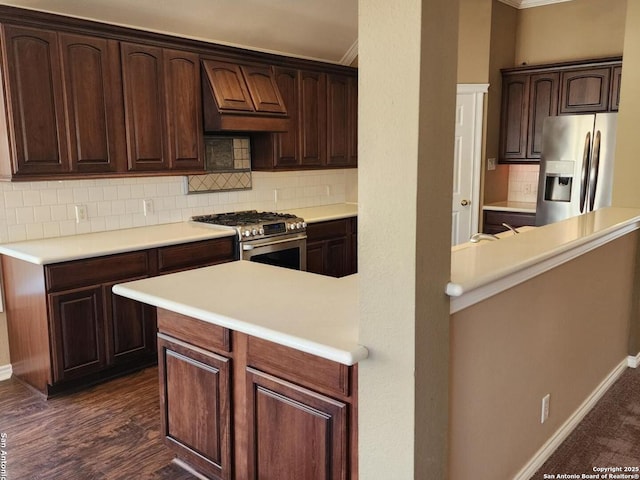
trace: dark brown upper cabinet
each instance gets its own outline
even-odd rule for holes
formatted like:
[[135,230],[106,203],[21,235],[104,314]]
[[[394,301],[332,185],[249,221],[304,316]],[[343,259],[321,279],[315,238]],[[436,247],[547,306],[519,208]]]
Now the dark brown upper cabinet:
[[138,171],[169,170],[166,135],[165,112],[165,91],[163,53],[161,48],[122,42],[121,47],[123,86],[125,102],[125,114],[127,130],[128,164],[129,170]]
[[567,114],[592,113],[617,110],[619,102],[619,89],[622,67],[620,58],[610,58],[594,61],[520,67],[502,70],[502,98],[499,163],[538,163],[542,152],[542,129],[546,117]]
[[115,172],[122,168],[120,164],[126,157],[125,131],[121,77],[120,72],[119,44],[117,41],[81,35],[64,34],[59,34],[67,117],[69,124],[69,153],[73,171],[90,173]]
[[353,167],[357,166],[357,80],[354,75],[318,72],[307,70],[276,68],[276,80],[290,113],[291,127],[288,132],[268,135],[263,134],[254,136],[254,154],[251,166],[256,170],[270,170],[336,168]]
[[27,175],[43,175],[67,173],[71,168],[66,137],[67,126],[64,113],[63,90],[57,34],[53,31],[8,25],[2,25],[2,45],[5,68],[5,83],[7,102],[10,106],[8,118],[10,135],[9,142],[13,157],[12,174],[16,176]]
[[610,67],[583,69],[573,71],[566,71],[561,73],[561,94],[560,113],[565,114],[603,112],[609,111],[609,100],[611,71]]
[[199,55],[182,51],[164,49],[165,86],[165,99],[169,161],[171,170],[204,170],[204,146],[202,116],[201,83]]
[[289,127],[287,110],[275,80],[272,68],[265,66],[248,66],[227,62],[207,59],[202,61],[203,71],[204,126],[206,131],[287,131]]

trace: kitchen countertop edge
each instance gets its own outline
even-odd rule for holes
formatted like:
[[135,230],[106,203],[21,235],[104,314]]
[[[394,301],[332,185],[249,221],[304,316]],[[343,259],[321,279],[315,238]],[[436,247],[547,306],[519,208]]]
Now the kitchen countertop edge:
[[536,204],[532,202],[518,202],[504,201],[502,202],[497,202],[490,204],[483,205],[482,209],[490,211],[499,211],[519,213],[529,213],[536,214]]
[[[608,208],[580,216],[585,222],[590,221],[597,222],[598,217],[620,215],[620,221],[610,220],[611,224],[584,235],[579,235],[568,241],[554,241],[535,250],[536,238],[548,232],[562,239],[563,228],[569,231],[575,229],[580,217],[574,217],[561,222],[530,230],[501,240],[470,248],[480,248],[474,252],[480,255],[487,253],[484,260],[497,259],[495,268],[467,274],[467,278],[457,279],[453,275],[445,290],[446,294],[452,297],[450,312],[455,313],[549,270],[607,243],[634,231],[640,229],[640,210],[631,208]],[[524,253],[518,261],[500,263],[498,255],[506,256],[500,250],[500,246],[516,247],[514,242],[521,242],[520,250],[531,254]],[[452,264],[456,261],[455,252],[452,256]]]
[[311,224],[326,221],[337,220],[346,218],[357,217],[357,213],[358,207],[357,203],[344,202],[346,203],[324,205],[322,206],[309,207],[286,210],[285,212],[297,215],[304,219],[307,224]]
[[[224,227],[205,225],[199,225],[192,222],[178,222],[174,223],[99,232],[9,243],[0,245],[0,254],[8,256],[34,264],[44,265],[142,250],[226,237],[236,235],[235,230]],[[182,233],[175,231],[180,228],[185,228],[189,232]],[[127,235],[131,235],[136,238],[127,242]],[[151,239],[147,235],[158,235],[157,239]]]

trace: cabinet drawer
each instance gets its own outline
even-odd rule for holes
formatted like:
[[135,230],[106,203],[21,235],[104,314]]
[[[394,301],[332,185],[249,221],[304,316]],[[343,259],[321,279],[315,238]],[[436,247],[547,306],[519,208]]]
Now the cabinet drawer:
[[334,395],[350,396],[349,390],[350,370],[348,366],[258,338],[250,336],[248,340],[247,355],[247,365],[323,393]]
[[147,275],[149,270],[149,264],[147,251],[136,251],[127,253],[79,260],[48,265],[45,268],[45,272],[48,291],[55,291],[111,282]]
[[535,226],[535,214],[522,212],[510,212],[486,210],[484,212],[484,220],[483,231],[486,233],[491,233],[493,234],[508,230],[504,226],[503,228],[502,223],[507,223],[513,227],[528,226]]
[[235,259],[235,236],[221,238],[157,248],[158,273],[168,273],[191,268],[211,265],[231,261]]
[[349,233],[349,226],[348,219],[338,219],[340,220],[335,220],[309,224],[307,227],[307,231],[308,241],[315,241],[330,238],[345,236]]
[[212,352],[231,352],[230,333],[228,329],[206,322],[159,308],[157,310],[157,317],[158,331],[196,346]]

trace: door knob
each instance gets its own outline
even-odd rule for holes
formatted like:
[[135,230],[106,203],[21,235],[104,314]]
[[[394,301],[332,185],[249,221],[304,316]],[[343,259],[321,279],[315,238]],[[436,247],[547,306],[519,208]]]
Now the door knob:
[[465,207],[469,205],[470,203],[470,201],[466,199],[463,199],[460,204],[462,205],[460,206],[465,206]]

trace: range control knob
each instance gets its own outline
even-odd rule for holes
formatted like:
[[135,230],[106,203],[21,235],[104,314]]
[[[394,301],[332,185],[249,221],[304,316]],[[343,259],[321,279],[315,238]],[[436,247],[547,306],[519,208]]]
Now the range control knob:
[[251,232],[252,235],[254,236],[258,234],[258,230],[254,228]]
[[245,230],[244,232],[243,230],[243,234],[245,237],[249,237],[251,234],[251,232],[249,230]]
[[306,228],[307,226],[306,222],[302,222],[302,228]]
[[260,235],[264,235],[264,229],[261,227],[258,232]]
[[290,223],[292,224],[289,224],[289,228],[290,230],[294,230],[296,228],[294,223]]

